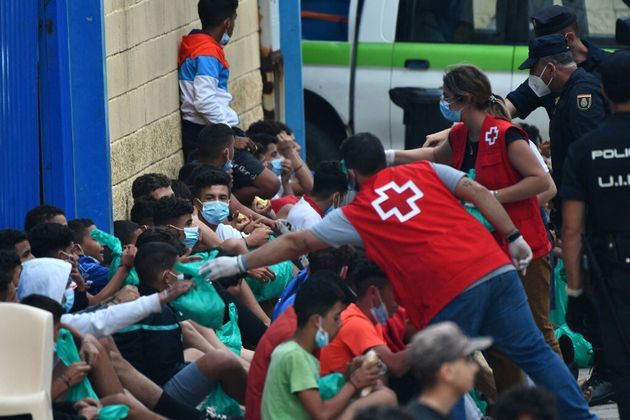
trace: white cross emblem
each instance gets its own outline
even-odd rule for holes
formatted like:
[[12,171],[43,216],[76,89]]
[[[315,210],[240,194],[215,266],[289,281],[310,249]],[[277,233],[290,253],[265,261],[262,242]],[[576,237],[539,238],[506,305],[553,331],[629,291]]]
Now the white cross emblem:
[[[423,192],[410,180],[401,186],[392,181],[374,191],[380,196],[371,203],[374,208],[383,221],[395,215],[401,223],[405,222],[420,213],[421,211],[415,203],[424,196]],[[399,205],[406,208],[404,213],[400,210]],[[391,190],[394,194],[387,194]],[[404,200],[404,203],[399,201]],[[385,210],[382,206],[385,205]]]
[[485,134],[485,140],[490,146],[494,145],[498,137],[498,129],[496,126],[492,126]]

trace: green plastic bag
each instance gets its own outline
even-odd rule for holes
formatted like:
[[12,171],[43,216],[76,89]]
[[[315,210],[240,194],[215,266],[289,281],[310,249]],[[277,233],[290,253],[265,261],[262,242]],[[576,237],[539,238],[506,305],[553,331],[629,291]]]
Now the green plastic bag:
[[[92,238],[101,245],[110,249],[113,257],[109,267],[108,278],[110,281],[120,266],[122,253],[122,245],[119,239],[115,236],[95,228],[90,233]],[[124,280],[122,286],[129,285],[137,286],[139,283],[139,279],[137,274],[135,268],[132,268]]]
[[[63,362],[65,366],[69,366],[74,363],[81,361],[78,350],[76,346],[71,332],[63,328],[60,328],[55,350],[58,357]],[[66,401],[73,402],[81,400],[88,397],[98,400],[98,397],[93,389],[87,375],[80,383],[72,387],[67,391],[65,399]]]
[[240,330],[238,326],[238,311],[234,303],[228,303],[229,320],[220,329],[215,332],[220,341],[228,347],[236,356],[240,356],[242,345],[242,340]]
[[573,345],[575,357],[574,360],[580,368],[587,368],[592,366],[594,361],[593,349],[591,344],[580,334],[572,331],[566,324],[564,324],[555,330],[554,334],[557,339],[564,335],[568,336]]
[[331,374],[321,377],[317,380],[318,384],[320,396],[323,400],[328,400],[332,398],[337,395],[346,382],[344,376],[340,373],[331,373]]
[[566,292],[567,280],[566,273],[564,269],[564,263],[562,259],[559,258],[554,269],[554,281],[555,307],[550,310],[550,320],[555,326],[559,326],[565,324],[566,320],[567,301],[568,299]]
[[[475,207],[472,203],[462,202],[465,210],[472,216],[476,219],[487,229],[491,232],[494,232],[494,228],[481,212],[478,208]],[[469,170],[468,177],[471,180],[475,180],[476,173],[474,168]]]
[[482,414],[485,415],[487,414],[488,402],[483,399],[482,399],[480,394],[478,390],[473,388],[473,389],[469,391],[469,394],[477,407]]
[[186,293],[180,296],[169,304],[176,310],[180,319],[190,319],[206,327],[214,329],[218,329],[222,326],[225,308],[225,304],[211,282],[207,282],[204,278],[198,274],[198,268],[204,262],[199,262],[195,261],[190,263],[177,263],[175,266],[177,271],[186,275],[193,276],[192,280],[197,287],[192,288]]
[[263,284],[251,277],[246,277],[246,280],[258,302],[260,302],[279,297],[287,285],[294,277],[294,267],[291,261],[285,261],[269,266],[269,269],[274,272],[275,276],[274,280]]
[[98,410],[98,420],[115,420],[124,419],[128,417],[129,412],[129,408],[125,405],[121,404],[111,405],[103,407]]

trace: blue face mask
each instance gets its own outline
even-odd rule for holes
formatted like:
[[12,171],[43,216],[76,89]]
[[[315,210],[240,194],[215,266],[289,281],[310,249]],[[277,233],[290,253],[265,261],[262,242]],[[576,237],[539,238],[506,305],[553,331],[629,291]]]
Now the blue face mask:
[[461,110],[459,111],[452,111],[449,104],[446,100],[442,99],[440,101],[440,110],[445,119],[453,123],[460,122],[461,120]]
[[385,325],[389,317],[388,314],[386,307],[382,301],[381,304],[378,306],[370,308],[370,311],[374,318],[379,324],[384,325]]
[[69,288],[64,291],[65,303],[64,301],[63,307],[66,312],[69,313],[74,304],[75,295],[74,290],[74,289]]
[[224,171],[228,171],[233,169],[234,165],[232,160],[229,160],[224,164],[223,169]]
[[182,230],[184,230],[185,237],[183,242],[186,247],[187,248],[191,249],[197,244],[199,237],[199,228],[196,226],[192,226],[190,227],[186,227]]
[[280,176],[282,173],[282,165],[283,159],[273,159],[275,160],[271,160],[270,162],[272,166],[272,170],[275,175]]
[[320,320],[317,332],[316,333],[315,338],[316,346],[320,349],[324,348],[325,347],[329,344],[329,336],[328,332],[324,330],[321,326],[321,320]]
[[217,225],[227,218],[229,215],[229,204],[222,201],[209,201],[203,203],[203,207],[201,213],[203,218],[210,224]]
[[220,45],[224,46],[228,44],[231,38],[227,33],[225,33],[223,34],[221,39],[219,43],[220,43]]

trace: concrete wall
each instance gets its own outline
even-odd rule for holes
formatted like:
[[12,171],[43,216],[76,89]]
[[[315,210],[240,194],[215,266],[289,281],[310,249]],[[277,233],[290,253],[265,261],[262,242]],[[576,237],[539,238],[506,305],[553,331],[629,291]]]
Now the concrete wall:
[[[108,89],[114,219],[126,218],[132,205],[131,184],[136,177],[146,172],[159,172],[175,178],[182,163],[177,66],[177,54],[181,37],[200,25],[197,15],[197,0],[105,0],[106,61]],[[260,72],[258,9],[257,0],[240,0],[235,33],[225,52],[231,65],[230,84],[229,88],[234,97],[232,106],[239,114],[242,128],[262,117],[262,82]]]

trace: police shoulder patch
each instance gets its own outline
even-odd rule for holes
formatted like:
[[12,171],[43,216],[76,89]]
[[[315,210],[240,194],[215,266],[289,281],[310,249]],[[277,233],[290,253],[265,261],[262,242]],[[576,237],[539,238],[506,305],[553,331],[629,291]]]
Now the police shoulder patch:
[[578,94],[577,97],[577,108],[582,111],[586,111],[587,110],[591,107],[592,103],[592,94]]

